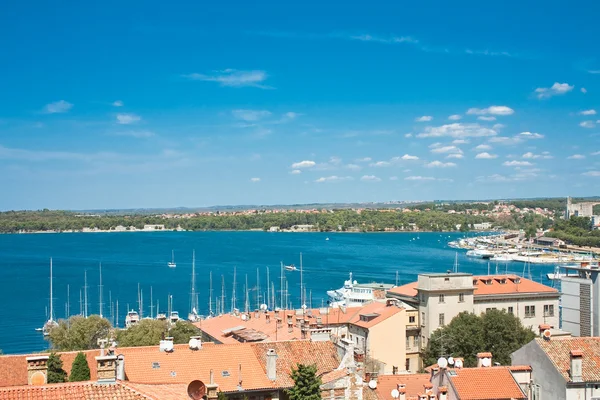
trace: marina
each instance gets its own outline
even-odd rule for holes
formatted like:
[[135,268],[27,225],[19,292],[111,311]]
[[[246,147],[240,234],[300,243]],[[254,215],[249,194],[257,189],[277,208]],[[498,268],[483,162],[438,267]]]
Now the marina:
[[[469,257],[463,252],[448,246],[448,241],[460,241],[464,235],[459,233],[388,233],[384,234],[298,233],[291,235],[272,235],[262,232],[158,232],[154,233],[91,234],[1,235],[0,240],[0,292],[5,304],[13,304],[19,307],[19,319],[10,319],[14,310],[10,307],[0,308],[0,318],[12,321],[10,329],[5,325],[0,330],[0,348],[7,352],[37,351],[48,347],[38,329],[52,316],[53,321],[75,314],[86,316],[102,313],[113,325],[122,328],[148,318],[173,321],[198,318],[245,309],[254,310],[265,305],[269,308],[336,307],[330,293],[344,286],[351,301],[367,301],[382,283],[389,287],[413,281],[419,273],[440,272],[455,270],[477,274],[498,271],[529,275],[535,280],[550,284],[547,274],[554,272],[554,265],[532,265],[524,270],[523,264],[512,261],[499,262]],[[297,271],[289,271],[281,267],[291,260],[298,260]],[[177,268],[168,268],[173,251],[178,253]],[[52,303],[50,297],[49,260],[52,256]],[[346,284],[352,272],[351,284]],[[352,287],[362,291],[352,293]]]

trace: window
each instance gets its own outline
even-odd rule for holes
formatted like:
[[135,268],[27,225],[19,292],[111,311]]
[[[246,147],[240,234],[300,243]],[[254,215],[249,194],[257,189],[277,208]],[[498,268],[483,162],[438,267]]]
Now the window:
[[408,357],[405,362],[405,367],[406,371],[409,371],[410,369],[410,360]]
[[510,314],[514,314],[514,308],[511,306],[509,306],[508,309],[508,313]]
[[532,400],[539,400],[541,399],[540,395],[541,389],[540,385],[535,384],[531,386],[532,396]]
[[445,302],[445,298],[444,294],[440,294],[439,297],[439,303],[443,303]]
[[421,325],[421,326],[425,326],[425,312],[422,312]]
[[445,324],[445,317],[444,313],[440,313],[439,316],[439,326],[444,326]]
[[415,319],[416,319],[414,315],[413,316],[409,316],[409,323],[415,323]]
[[464,298],[464,293],[460,293],[459,296],[459,302],[463,302],[465,301]]
[[406,348],[409,349],[410,347],[410,336],[407,336],[406,339]]
[[554,305],[544,305],[544,316],[547,317],[553,317],[554,315]]
[[535,306],[525,306],[525,317],[535,317]]

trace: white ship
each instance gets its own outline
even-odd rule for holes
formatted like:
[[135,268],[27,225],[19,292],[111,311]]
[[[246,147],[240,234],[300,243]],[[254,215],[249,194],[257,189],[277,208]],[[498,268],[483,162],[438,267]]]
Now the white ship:
[[491,251],[483,248],[478,248],[467,251],[466,255],[469,257],[479,258],[484,259],[488,259],[492,258],[495,254]]
[[139,314],[134,310],[132,310],[128,312],[128,313],[125,320],[125,327],[128,328],[137,324],[140,320]]
[[358,284],[357,280],[352,281],[352,271],[349,275],[349,280],[345,280],[343,287],[339,288],[341,289],[326,291],[331,305],[336,304],[344,303],[345,300],[352,291],[353,286]]

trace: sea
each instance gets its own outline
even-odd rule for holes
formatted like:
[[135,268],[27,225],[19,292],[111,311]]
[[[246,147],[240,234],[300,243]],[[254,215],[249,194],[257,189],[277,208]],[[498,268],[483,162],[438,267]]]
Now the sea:
[[[249,308],[253,310],[266,301],[267,273],[279,298],[281,291],[281,263],[299,266],[301,253],[307,306],[317,307],[326,306],[327,290],[340,288],[351,272],[359,283],[381,282],[401,285],[416,280],[418,274],[446,272],[453,269],[458,254],[458,271],[479,274],[510,272],[550,284],[545,275],[553,270],[555,266],[535,265],[527,267],[522,263],[495,263],[466,257],[465,251],[449,248],[448,242],[463,237],[464,233],[323,233],[241,232],[169,232],[72,233],[12,234],[0,235],[0,349],[4,354],[25,353],[46,350],[49,346],[37,329],[42,327],[49,314],[50,258],[53,264],[53,291],[54,319],[60,319],[70,315],[79,314],[84,307],[84,275],[87,274],[88,314],[100,314],[100,264],[102,271],[102,314],[122,328],[128,308],[139,310],[138,287],[143,297],[143,316],[156,315],[157,305],[166,313],[168,301],[172,297],[173,309],[186,319],[191,306],[192,255],[195,250],[196,289],[200,314],[209,314],[210,276],[212,271],[212,298],[213,312],[224,287],[226,311],[245,308],[247,283]],[[300,307],[300,271],[285,271],[290,303],[295,308]],[[177,268],[167,267],[173,252]],[[235,305],[233,297],[235,272]]]

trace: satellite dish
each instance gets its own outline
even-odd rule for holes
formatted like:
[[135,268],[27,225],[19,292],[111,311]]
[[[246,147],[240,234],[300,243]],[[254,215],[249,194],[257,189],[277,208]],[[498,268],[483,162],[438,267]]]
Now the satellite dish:
[[486,367],[490,367],[491,365],[491,359],[486,357],[487,358],[483,358],[481,361],[482,366]]
[[397,389],[393,389],[391,392],[391,394],[392,398],[396,399],[399,398],[399,391]]
[[242,314],[241,317],[242,321],[246,321],[247,319],[247,318],[246,314]]
[[446,368],[448,364],[448,361],[444,358],[442,357],[438,359],[437,363],[440,368]]
[[265,311],[269,308],[268,307],[266,304],[261,304],[260,306],[260,310]]
[[377,381],[373,380],[370,380],[368,384],[369,388],[373,389],[373,390],[377,388]]
[[549,340],[551,337],[551,331],[549,329],[545,329],[547,330],[544,330],[543,335],[544,339]]
[[462,368],[463,364],[463,361],[459,359],[455,360],[455,367],[458,368]]
[[201,348],[201,342],[199,339],[195,338],[191,338],[189,342],[189,348],[193,350],[197,350]]
[[450,365],[454,365],[454,361],[455,362],[453,358],[454,357],[449,357],[448,360],[448,364]]

